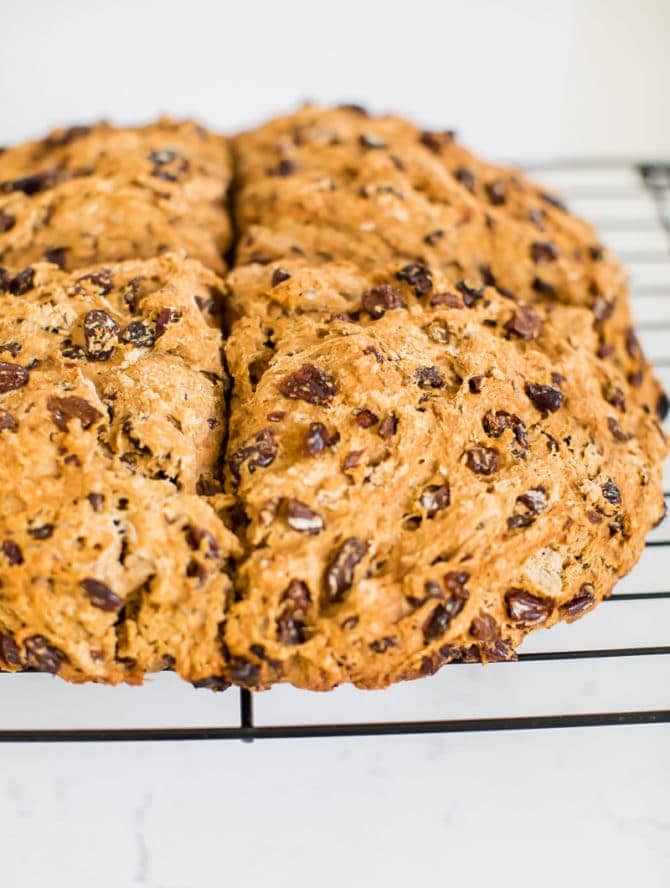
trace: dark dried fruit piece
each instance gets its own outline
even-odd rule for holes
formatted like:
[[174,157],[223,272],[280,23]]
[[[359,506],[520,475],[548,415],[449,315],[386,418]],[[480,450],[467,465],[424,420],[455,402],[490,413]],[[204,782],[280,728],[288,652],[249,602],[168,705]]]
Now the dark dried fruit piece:
[[306,616],[312,602],[309,588],[302,580],[292,579],[280,599],[282,606],[277,622],[277,637],[282,644],[295,645],[305,643],[305,632]]
[[481,393],[484,377],[481,375],[471,377],[468,381],[468,386],[470,393],[477,394]]
[[471,634],[477,639],[483,641],[493,641],[497,639],[499,635],[499,628],[493,616],[487,613],[474,618],[471,624],[470,629]]
[[19,647],[11,636],[4,634],[0,634],[0,657],[7,665],[20,666],[21,664],[21,657]]
[[595,604],[595,588],[593,584],[589,583],[585,583],[580,586],[579,593],[571,599],[560,606],[560,614],[568,619],[576,617]]
[[417,384],[422,388],[444,388],[446,383],[438,368],[434,366],[428,366],[424,367],[420,367],[415,370],[414,376]]
[[84,399],[74,396],[62,397],[50,396],[47,401],[47,409],[51,413],[53,422],[63,431],[68,431],[68,422],[73,419],[79,419],[83,429],[87,429],[101,418],[102,414]]
[[301,171],[301,166],[297,160],[290,158],[282,158],[276,166],[267,170],[268,174],[273,176],[286,177]]
[[516,588],[509,588],[506,593],[505,598],[509,617],[517,623],[527,625],[543,623],[549,618],[553,609],[553,602],[549,599],[536,596],[522,589]]
[[34,287],[34,269],[31,267],[27,267],[14,276],[9,283],[9,291],[16,296],[23,295]]
[[20,191],[27,195],[31,196],[49,188],[53,187],[65,178],[65,174],[57,169],[47,169],[34,174],[19,178],[12,181],[5,181],[0,184],[0,191],[7,193]]
[[96,309],[87,313],[84,319],[84,334],[86,353],[89,360],[96,361],[105,361],[110,358],[118,341],[119,326],[115,320],[103,310]]
[[220,556],[220,551],[218,543],[213,534],[204,528],[190,525],[187,529],[186,534],[186,541],[190,548],[195,551],[201,550],[203,542],[205,543],[204,554],[206,558],[216,558]]
[[0,408],[0,431],[8,430],[11,431],[16,431],[18,424],[14,417],[4,408]]
[[27,370],[20,365],[13,363],[0,361],[0,394],[15,390],[24,386],[28,383],[29,375]]
[[218,692],[224,691],[231,687],[231,684],[226,677],[221,675],[219,676],[213,675],[215,676],[210,676],[190,682],[195,689],[207,689]]
[[80,585],[86,593],[92,605],[93,606],[107,612],[117,613],[123,605],[122,599],[111,590],[105,583],[93,578],[86,578],[80,581]]
[[405,266],[396,273],[396,278],[409,284],[414,287],[416,297],[422,297],[428,294],[432,289],[433,284],[432,279],[432,273],[429,268],[419,263],[412,263]]
[[543,326],[543,317],[530,306],[520,305],[517,309],[512,317],[505,325],[505,329],[510,334],[515,334],[523,339],[530,340],[537,338],[541,333]]
[[50,644],[44,636],[40,635],[34,635],[25,638],[23,643],[25,652],[25,659],[26,665],[39,671],[57,674],[66,658],[64,653],[56,647]]
[[378,432],[379,436],[385,440],[394,436],[398,427],[398,418],[393,414],[389,414],[381,421]]
[[386,310],[390,310],[400,308],[406,308],[406,303],[401,292],[396,288],[387,284],[383,284],[374,287],[362,294],[361,301],[363,307],[373,318],[377,319],[383,316]]
[[475,173],[470,169],[463,167],[458,167],[453,172],[454,178],[468,190],[473,193],[475,192],[476,178]]
[[601,488],[604,498],[613,505],[619,505],[622,503],[622,499],[620,490],[613,480],[610,477]]
[[265,468],[273,463],[278,453],[278,446],[273,431],[269,429],[263,429],[250,439],[228,458],[229,465],[234,476],[239,479],[242,465],[246,462],[249,473],[253,473],[257,467]]
[[0,547],[10,566],[22,565],[24,561],[21,549],[15,541],[10,539],[5,539]]
[[367,550],[367,543],[356,537],[349,537],[340,547],[334,555],[328,565],[324,577],[324,583],[326,600],[330,603],[334,603],[342,601],[353,582],[355,568],[365,555]]
[[463,297],[463,301],[468,308],[472,308],[484,295],[485,291],[485,287],[477,287],[464,280],[457,281],[456,287]]
[[[444,581],[446,588],[451,594],[446,600],[434,609],[423,627],[423,634],[426,641],[430,641],[443,635],[453,618],[457,616],[462,610],[469,597],[469,593],[465,586],[470,574],[463,572],[451,571],[444,575]],[[426,590],[431,597],[430,587],[435,586],[439,595],[441,591],[438,583],[430,582],[426,584]]]
[[507,519],[507,525],[509,529],[513,529],[530,526],[536,519],[538,514],[546,510],[548,506],[548,502],[545,487],[540,486],[529,490],[524,494],[518,496],[516,502],[518,506],[524,507],[525,511],[520,512],[516,512]]
[[431,613],[423,627],[423,633],[425,641],[430,641],[440,637],[445,633],[451,621],[451,618],[446,608],[442,604],[438,604]]
[[437,243],[444,237],[445,233],[443,229],[436,229],[426,235],[425,235],[423,239],[426,244],[430,246],[433,246]]
[[508,413],[504,411],[488,411],[483,418],[482,423],[483,428],[487,435],[494,438],[499,438],[507,429],[511,429],[517,441],[525,449],[528,445],[526,433],[527,431],[524,424],[517,415]]
[[340,437],[337,431],[330,433],[323,423],[317,422],[310,424],[306,439],[306,447],[307,453],[313,456],[317,455],[322,452],[326,447],[335,445],[339,440]]
[[293,499],[289,499],[287,505],[287,524],[294,530],[301,533],[312,535],[317,535],[324,529],[324,520],[322,516],[312,510],[304,503],[298,500]]
[[628,441],[633,437],[632,433],[628,433],[623,430],[616,419],[613,417],[608,417],[607,421],[608,427],[614,438],[618,441],[624,443]]
[[260,666],[240,658],[235,658],[231,660],[231,676],[233,680],[242,684],[253,688],[258,686],[260,675]]
[[527,396],[538,410],[542,412],[556,412],[564,403],[565,397],[559,389],[546,385],[531,383],[526,383],[524,390]]
[[271,286],[274,287],[287,280],[290,279],[291,275],[288,271],[280,267],[276,267],[273,271],[271,279]]
[[541,192],[539,195],[544,201],[555,208],[560,210],[567,213],[567,208],[564,202],[554,195],[546,192]]
[[361,409],[355,413],[355,421],[358,426],[365,429],[369,428],[376,424],[379,420],[378,416],[368,409]]
[[670,402],[667,395],[664,391],[661,391],[658,397],[655,409],[658,417],[661,421],[665,420],[670,409]]
[[556,295],[556,291],[555,286],[541,278],[537,277],[531,282],[532,289],[540,295],[554,298]]
[[14,227],[16,220],[14,216],[4,211],[0,211],[0,233],[4,233],[10,230]]
[[454,134],[450,129],[442,132],[425,131],[421,134],[419,139],[420,143],[426,147],[434,153],[440,154],[444,146],[453,142]]
[[[107,295],[113,288],[114,284],[111,273],[108,269],[102,269],[98,271],[83,275],[76,280],[80,283],[83,282],[89,282],[99,289],[100,295]],[[130,287],[134,283],[131,280]]]
[[500,180],[496,180],[485,185],[485,190],[491,204],[497,206],[505,204],[506,200],[506,183]]
[[155,326],[155,336],[157,340],[159,338],[165,333],[168,326],[178,322],[182,317],[181,312],[173,308],[168,307],[161,310],[158,315]]
[[426,510],[428,519],[433,518],[437,513],[447,508],[450,503],[450,487],[448,483],[441,485],[429,485],[422,493],[419,498],[420,505]]
[[66,247],[55,247],[44,250],[44,260],[56,265],[61,269],[65,268],[66,255],[68,248]]
[[343,464],[344,471],[345,470],[356,467],[360,462],[361,457],[365,451],[363,450],[356,450],[350,452],[346,455]]
[[489,476],[497,472],[499,468],[498,459],[498,452],[495,448],[483,447],[477,447],[466,451],[466,466],[474,473]]
[[557,249],[554,244],[548,241],[538,241],[532,243],[530,249],[531,257],[534,262],[538,264],[546,264],[557,260],[559,254]]
[[333,379],[328,373],[312,364],[307,363],[302,365],[298,370],[290,374],[280,381],[278,387],[281,394],[288,398],[304,400],[309,403],[319,405],[325,405],[330,403],[337,392],[337,388]]
[[44,540],[49,538],[53,535],[54,525],[50,523],[45,523],[45,524],[28,528],[28,533],[33,539],[40,540]]
[[141,321],[132,321],[121,334],[121,340],[125,343],[134,345],[138,347],[150,348],[154,345],[156,336],[155,332],[151,326]]

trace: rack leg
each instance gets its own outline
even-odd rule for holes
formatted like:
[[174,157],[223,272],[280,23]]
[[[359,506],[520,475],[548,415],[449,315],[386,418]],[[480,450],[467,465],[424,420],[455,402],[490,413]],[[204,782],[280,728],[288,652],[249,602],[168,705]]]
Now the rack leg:
[[[242,728],[253,729],[253,700],[252,693],[246,689],[240,689],[240,722]],[[253,742],[253,737],[246,737],[241,740],[248,743]]]

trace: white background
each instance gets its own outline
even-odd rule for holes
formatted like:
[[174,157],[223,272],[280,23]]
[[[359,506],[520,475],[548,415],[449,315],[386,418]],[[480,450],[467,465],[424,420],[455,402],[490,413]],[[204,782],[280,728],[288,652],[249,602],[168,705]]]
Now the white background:
[[[670,882],[670,727],[650,727],[376,739],[148,745],[4,746],[0,749],[0,879],[23,888],[188,888],[213,885],[337,886],[457,884],[472,886],[667,886]],[[159,112],[190,114],[228,132],[304,100],[360,101],[376,111],[398,110],[431,127],[456,127],[467,142],[490,157],[524,159],[571,155],[670,155],[670,2],[525,2],[425,2],[212,2],[27,2],[0,0],[0,143],[40,134],[52,125],[105,117],[118,122],[145,121]],[[637,663],[587,663],[559,669],[539,666],[461,667],[388,695],[337,694],[297,701],[280,689],[258,701],[260,719],[280,721],[292,704],[300,719],[429,717],[535,712],[668,706],[669,670],[641,657]],[[4,677],[0,683],[0,725],[230,723],[237,700],[179,687],[165,675],[146,690],[70,688],[44,677]],[[650,610],[640,624],[624,603],[611,603],[551,642],[556,648],[590,644],[596,632],[603,644],[668,643],[669,609]],[[625,588],[663,588],[665,576],[649,555]]]

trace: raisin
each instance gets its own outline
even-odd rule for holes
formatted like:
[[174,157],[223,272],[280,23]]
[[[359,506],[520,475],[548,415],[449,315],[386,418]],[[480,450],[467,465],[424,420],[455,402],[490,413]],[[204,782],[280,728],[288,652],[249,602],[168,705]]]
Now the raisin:
[[450,487],[448,483],[443,485],[429,485],[421,494],[419,498],[419,502],[426,511],[429,519],[433,518],[437,513],[447,508],[450,503]]
[[68,424],[71,419],[79,419],[83,429],[87,429],[101,418],[102,414],[84,399],[73,396],[61,398],[62,397],[50,396],[47,401],[47,409],[51,413],[53,422],[63,431],[68,431]]
[[559,389],[546,385],[531,383],[526,383],[524,390],[527,396],[538,410],[543,413],[550,412],[556,412],[563,405],[565,398],[563,394]]
[[[430,641],[444,634],[453,618],[461,612],[469,596],[469,591],[465,588],[465,584],[469,578],[469,574],[462,572],[448,572],[444,577],[445,586],[451,594],[443,603],[437,605],[424,625],[423,634],[426,641]],[[426,583],[426,589],[428,592],[428,586],[434,584]]]
[[482,423],[483,429],[489,437],[498,438],[508,429],[512,430],[517,441],[524,448],[528,446],[526,434],[526,428],[524,424],[517,415],[511,414],[504,411],[488,411],[483,418]]
[[28,532],[31,537],[37,540],[44,540],[49,538],[53,535],[54,525],[50,523],[46,523],[46,524],[29,528]]
[[80,585],[86,593],[89,598],[92,605],[104,611],[118,613],[123,604],[122,599],[111,590],[105,583],[93,578],[86,578],[80,581]]
[[86,354],[90,361],[107,361],[111,356],[117,343],[120,328],[116,321],[104,311],[96,309],[87,313],[84,319],[84,334]]
[[20,352],[22,348],[21,344],[14,342],[10,342],[8,343],[0,344],[0,352],[7,352],[13,357],[17,357]]
[[21,657],[19,647],[11,636],[0,633],[0,656],[7,665],[21,666]]
[[602,261],[604,257],[605,253],[604,247],[600,245],[593,245],[589,247],[589,252],[590,258],[594,261]]
[[365,555],[367,550],[367,543],[356,537],[350,537],[344,542],[333,556],[326,569],[324,577],[325,594],[328,602],[333,603],[342,601],[345,595],[352,586],[355,568]]
[[515,334],[522,339],[531,340],[536,338],[540,335],[543,325],[543,320],[540,314],[529,306],[520,305],[517,309],[512,317],[505,325],[505,329],[510,335]]
[[463,297],[463,301],[468,308],[472,308],[484,295],[485,290],[484,287],[477,287],[464,280],[457,281],[456,287]]
[[247,686],[254,687],[258,686],[260,675],[260,666],[240,658],[235,658],[231,660],[231,669],[230,673],[233,680]]
[[470,378],[468,382],[469,391],[474,394],[478,394],[481,393],[484,378],[481,374]]
[[273,271],[271,279],[271,286],[274,287],[287,280],[290,279],[291,275],[288,271],[280,267],[276,267]]
[[359,427],[366,429],[371,427],[376,424],[379,420],[378,416],[368,409],[360,409],[355,415],[355,421]]
[[381,421],[378,432],[379,436],[385,440],[394,436],[398,427],[398,418],[393,414],[389,414]]
[[14,227],[16,220],[14,216],[4,211],[0,211],[0,233],[4,233],[10,230]]
[[466,463],[468,468],[474,473],[489,476],[497,472],[499,468],[498,459],[498,452],[495,448],[483,447],[471,448],[466,453]]
[[464,305],[463,301],[459,295],[448,292],[444,292],[442,293],[437,293],[431,296],[430,303],[431,307],[435,307],[446,306],[446,307],[462,309]]
[[41,635],[33,635],[24,639],[25,659],[28,666],[42,672],[57,674],[66,658],[62,651],[49,643],[45,637]]
[[569,618],[576,617],[594,605],[595,601],[595,587],[590,583],[585,583],[580,586],[579,593],[571,599],[560,606],[560,611],[563,616]]
[[436,154],[441,153],[443,147],[453,141],[454,135],[452,131],[445,131],[441,133],[429,131],[425,131],[421,133],[419,140],[421,144]]
[[559,254],[557,249],[554,244],[548,241],[538,241],[532,243],[530,249],[531,259],[538,264],[546,264],[557,260]]
[[424,236],[423,241],[430,246],[434,246],[437,242],[444,237],[445,233],[443,229],[436,229]]
[[220,551],[218,543],[216,539],[211,532],[198,526],[189,526],[186,531],[186,542],[192,550],[196,551],[201,549],[204,541],[205,547],[204,555],[208,558],[216,558],[220,556]]
[[14,417],[4,408],[0,408],[0,431],[8,430],[9,431],[16,431],[18,424]]
[[287,524],[294,530],[298,532],[313,535],[319,534],[324,529],[324,520],[320,515],[312,510],[304,503],[298,500],[293,499],[289,499],[287,505]]
[[346,455],[343,464],[344,471],[345,470],[356,467],[360,462],[361,457],[365,451],[363,450],[356,450],[350,452]]
[[267,170],[268,174],[273,176],[286,177],[301,171],[301,166],[297,160],[290,158],[282,158],[276,166]]
[[527,625],[543,623],[548,619],[553,609],[553,603],[548,599],[536,596],[522,589],[516,588],[509,588],[506,593],[505,598],[509,617],[517,623]]
[[312,364],[307,363],[302,365],[298,370],[288,375],[279,383],[278,387],[281,394],[288,398],[299,399],[315,405],[325,405],[330,403],[337,392],[337,388],[333,379],[328,373]]
[[22,551],[18,544],[13,539],[5,539],[0,547],[10,566],[22,565],[24,561]]
[[473,193],[475,192],[476,178],[475,173],[470,169],[463,167],[458,167],[453,172],[454,178],[468,190]]
[[114,284],[109,269],[101,269],[101,270],[84,275],[77,279],[80,283],[85,281],[89,282],[99,289],[100,295],[104,296],[109,294],[113,288]]
[[540,192],[539,197],[551,206],[564,212],[567,212],[567,208],[564,202],[562,201],[554,195],[546,192]]
[[535,277],[531,284],[533,290],[540,295],[554,298],[556,295],[556,290],[553,284],[550,283],[539,277]]
[[132,321],[121,334],[121,340],[125,343],[134,345],[138,347],[150,348],[154,345],[156,336],[155,332],[151,326],[140,321]]
[[87,498],[91,506],[95,512],[99,512],[102,510],[104,503],[104,495],[99,493],[91,492],[87,494]]
[[273,463],[278,453],[278,446],[273,431],[269,429],[263,429],[229,457],[229,465],[234,476],[239,479],[242,465],[246,462],[248,471],[252,474],[257,467],[265,468]]
[[506,203],[506,186],[504,182],[500,180],[496,180],[485,185],[485,190],[491,204],[498,206],[502,205]]
[[214,691],[221,692],[227,690],[232,684],[223,676],[218,676],[214,675],[199,679],[191,682],[192,686],[197,689],[208,689]]
[[57,265],[61,270],[65,267],[67,247],[54,247],[44,251],[44,255],[45,261]]
[[284,644],[291,645],[302,644],[305,640],[305,631],[306,615],[311,603],[311,596],[308,586],[302,580],[292,579],[282,595],[280,601],[283,605],[277,620],[277,636],[279,641]]
[[538,514],[548,508],[548,502],[546,494],[546,489],[543,485],[536,488],[532,488],[525,493],[517,497],[517,502],[523,505],[531,512]]
[[666,418],[670,409],[670,402],[667,395],[664,391],[661,391],[657,399],[656,408],[656,413],[660,421],[664,421]]
[[622,501],[620,489],[610,477],[601,488],[604,498],[613,505],[620,505]]
[[451,621],[451,619],[444,605],[438,604],[434,609],[424,625],[423,630],[423,634],[426,641],[430,641],[439,637],[445,633]]
[[607,421],[608,427],[613,436],[617,441],[625,443],[633,437],[632,433],[628,433],[623,430],[616,419],[613,417],[608,417]]
[[309,424],[306,440],[306,447],[307,453],[314,456],[322,452],[326,447],[335,445],[339,440],[339,434],[337,431],[330,433],[324,424],[319,422]]
[[181,318],[181,312],[172,308],[163,308],[158,315],[155,326],[155,338],[157,339],[163,335],[169,325],[178,322]]
[[437,367],[433,366],[425,366],[416,369],[414,375],[416,382],[421,388],[444,388],[446,384],[444,379]]
[[34,269],[31,267],[27,267],[15,275],[9,282],[8,290],[15,296],[23,295],[34,287]]
[[0,394],[15,390],[24,386],[28,383],[29,375],[27,370],[23,367],[17,364],[0,361]]
[[404,281],[414,287],[416,297],[422,297],[428,294],[432,289],[433,284],[432,279],[432,273],[429,268],[419,263],[412,263],[405,266],[396,273],[396,278],[401,281]]
[[57,169],[47,169],[40,172],[13,180],[0,183],[0,191],[7,193],[19,191],[27,195],[31,196],[55,186],[59,181],[63,179],[63,175]]
[[642,350],[638,339],[633,329],[629,328],[626,333],[625,342],[628,355],[634,360],[642,360]]
[[400,308],[405,308],[406,304],[401,292],[396,288],[387,284],[383,284],[374,287],[362,294],[361,300],[364,310],[368,312],[373,318],[377,319],[383,316],[386,310],[390,310]]
[[479,617],[475,617],[472,622],[470,628],[470,633],[479,640],[484,641],[493,641],[497,639],[499,635],[499,628],[493,616],[486,613]]

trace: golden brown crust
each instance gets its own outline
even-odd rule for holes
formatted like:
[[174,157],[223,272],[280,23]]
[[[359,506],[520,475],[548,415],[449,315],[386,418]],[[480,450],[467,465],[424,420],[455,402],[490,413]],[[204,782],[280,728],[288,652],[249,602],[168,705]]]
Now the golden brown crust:
[[[354,110],[306,108],[234,139],[236,262],[224,286],[217,276],[232,239],[225,199],[233,173],[226,142],[194,125],[163,120],[142,129],[72,128],[0,155],[0,365],[0,663],[6,669],[38,668],[75,681],[140,682],[145,673],[169,667],[196,685],[266,687],[279,680],[322,691],[344,681],[371,688],[431,673],[448,661],[509,659],[531,629],[579,617],[598,603],[639,557],[646,533],[662,512],[661,463],[666,447],[658,417],[664,401],[633,332],[624,273],[587,226],[518,172],[481,163],[445,133],[423,133],[399,118],[370,118]],[[229,333],[222,359],[221,317]]]
[[368,688],[431,672],[450,659],[508,659],[530,629],[579,616],[594,606],[639,557],[646,533],[662,512],[660,464],[666,448],[654,409],[660,391],[633,338],[623,271],[597,244],[593,232],[515,172],[479,163],[445,135],[423,133],[395,118],[370,120],[348,110],[321,111],[310,107],[236,139],[238,252],[236,266],[229,276],[233,330],[226,349],[234,385],[228,449],[229,484],[244,507],[245,557],[235,574],[241,600],[228,617],[225,636],[236,680],[254,687],[286,680],[303,687],[325,689],[346,680]]
[[163,119],[146,127],[134,129],[115,129],[105,124],[56,131],[43,139],[6,150],[0,157],[0,264],[16,271],[37,261],[51,261],[70,271],[97,262],[119,261],[130,258],[149,258],[170,250],[184,250],[216,271],[224,270],[223,256],[231,243],[231,230],[225,202],[232,172],[226,141],[191,122],[180,123]]

